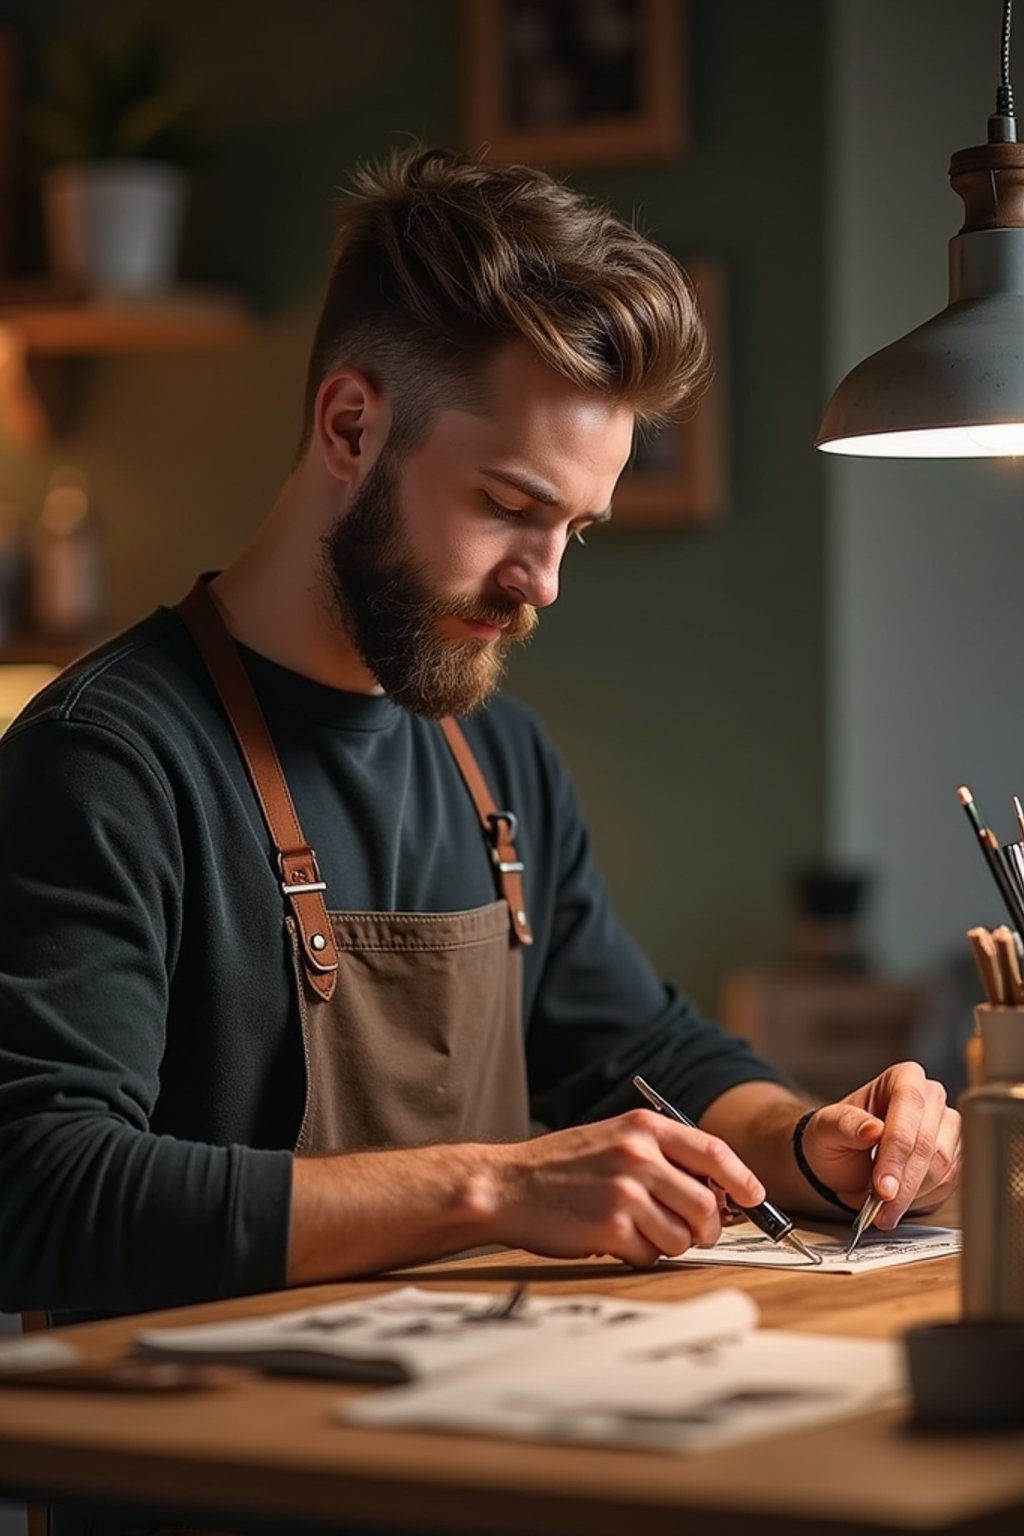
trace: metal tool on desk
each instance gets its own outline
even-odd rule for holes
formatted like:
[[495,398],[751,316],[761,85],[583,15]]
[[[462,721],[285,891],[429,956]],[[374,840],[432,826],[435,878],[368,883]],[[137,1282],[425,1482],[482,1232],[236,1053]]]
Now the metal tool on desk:
[[[772,1241],[778,1244],[785,1244],[817,1266],[823,1263],[822,1257],[811,1250],[793,1231],[793,1222],[766,1199],[755,1207],[741,1207],[730,1201],[732,1208],[741,1212]],[[641,1077],[637,1075],[632,1078],[633,1084],[655,1109],[692,1128],[698,1128],[690,1118],[667,1101]]]
[[846,1258],[851,1257],[856,1249],[864,1232],[874,1223],[884,1203],[883,1198],[872,1192],[867,1196],[854,1222],[851,1240],[846,1251]]
[[[884,1203],[881,1197],[877,1195],[873,1189],[869,1187],[869,1191],[854,1221],[850,1243],[846,1251],[846,1258],[852,1257],[864,1233],[875,1221]],[[872,1168],[874,1168],[878,1145],[872,1147],[870,1155]]]

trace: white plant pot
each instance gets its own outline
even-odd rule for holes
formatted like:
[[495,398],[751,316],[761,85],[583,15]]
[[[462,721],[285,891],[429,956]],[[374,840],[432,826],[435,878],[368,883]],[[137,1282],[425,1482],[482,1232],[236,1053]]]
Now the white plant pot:
[[56,277],[93,295],[154,296],[173,286],[177,271],[188,179],[177,166],[143,159],[61,165],[47,173],[41,184],[50,267]]

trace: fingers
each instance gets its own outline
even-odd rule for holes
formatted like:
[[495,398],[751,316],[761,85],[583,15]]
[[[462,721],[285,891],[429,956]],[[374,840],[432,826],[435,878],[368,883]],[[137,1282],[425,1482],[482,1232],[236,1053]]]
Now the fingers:
[[615,1119],[553,1133],[501,1149],[490,1155],[495,1181],[493,1226],[501,1242],[563,1257],[607,1252],[636,1267],[650,1266],[660,1255],[680,1255],[693,1245],[712,1246],[721,1234],[721,1190],[726,1191],[737,1204],[752,1206],[764,1199],[764,1186],[725,1143],[694,1126],[684,1125],[652,1111],[638,1109]]
[[[622,1118],[615,1155],[622,1173],[615,1190],[616,1203],[629,1219],[615,1235],[617,1246],[611,1250],[631,1263],[639,1262],[632,1256],[646,1244],[658,1254],[677,1255],[694,1245],[711,1248],[721,1235],[723,1204],[728,1195],[740,1206],[754,1206],[766,1198],[763,1184],[726,1143],[696,1127],[684,1126],[648,1110],[637,1110]],[[627,1229],[630,1222],[641,1241],[640,1245]]]
[[[665,1254],[679,1254],[693,1244],[712,1246],[721,1234],[721,1211],[718,1184],[727,1189],[723,1174],[744,1189],[761,1188],[726,1145],[695,1128],[683,1127],[642,1109],[622,1118],[617,1124],[615,1142],[610,1154],[616,1170],[610,1190],[616,1207],[627,1211],[642,1233]],[[706,1170],[716,1169],[715,1186],[707,1180]],[[735,1178],[733,1162],[746,1177]],[[683,1137],[668,1134],[679,1130]]]
[[712,1247],[721,1235],[721,1188],[749,1205],[764,1197],[763,1186],[724,1143],[694,1127],[685,1127],[652,1111],[638,1110],[589,1130],[606,1142],[600,1156],[602,1167],[604,1232],[601,1240],[604,1250],[637,1267],[649,1266],[659,1257],[680,1255],[693,1245]]
[[[940,1134],[929,1175],[922,1184],[910,1207],[911,1211],[916,1214],[931,1212],[939,1208],[955,1193],[959,1180],[962,1150],[960,1116],[955,1110],[948,1109],[944,1118],[944,1127]],[[951,1123],[947,1130],[945,1123],[947,1117]]]
[[678,1256],[694,1245],[695,1228],[672,1210],[658,1202],[642,1184],[634,1183],[630,1188],[625,1180],[616,1191],[617,1208],[609,1223],[610,1241],[609,1252],[635,1267],[649,1267],[662,1256]]
[[887,1202],[876,1223],[882,1230],[890,1230],[908,1210],[923,1187],[927,1191],[955,1177],[955,1148],[958,1137],[958,1121],[946,1118],[955,1113],[947,1109],[945,1091],[939,1083],[928,1080],[917,1063],[902,1063],[885,1074],[890,1080],[883,1132],[878,1142],[872,1178],[873,1189]]
[[891,1224],[908,1210],[917,1213],[934,1211],[953,1195],[959,1179],[961,1152],[961,1118],[956,1110],[945,1106],[942,1111],[938,1129],[927,1165],[914,1191],[913,1186],[913,1173],[908,1173],[899,1197],[887,1210],[887,1214],[895,1208],[899,1213]]
[[862,1200],[870,1187],[886,1201],[877,1219],[878,1228],[890,1231],[909,1210],[933,1210],[952,1194],[960,1174],[960,1116],[948,1106],[942,1085],[928,1079],[918,1063],[904,1062],[890,1068],[841,1102],[820,1108],[806,1127],[803,1147],[819,1177],[852,1205]]
[[816,1117],[824,1115],[828,1118],[830,1140],[838,1146],[855,1152],[870,1148],[878,1143],[883,1134],[885,1122],[877,1116],[848,1103],[844,1102],[818,1110]]
[[[766,1198],[765,1186],[724,1141],[695,1127],[685,1127],[655,1115],[653,1129],[666,1158],[677,1167],[711,1180],[739,1205],[748,1207],[758,1204]],[[648,1111],[637,1111],[640,1115],[650,1116]]]

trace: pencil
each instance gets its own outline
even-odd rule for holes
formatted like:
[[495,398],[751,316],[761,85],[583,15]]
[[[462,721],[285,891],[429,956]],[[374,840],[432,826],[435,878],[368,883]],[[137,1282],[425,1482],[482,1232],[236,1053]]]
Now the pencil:
[[1017,842],[1004,845],[1002,852],[1006,867],[1024,901],[1024,844]]
[[996,946],[1007,1005],[1018,1006],[1024,1003],[1024,985],[1013,935],[1010,929],[1004,925],[994,930],[992,936]]
[[1004,1003],[1002,972],[998,963],[996,946],[992,935],[988,929],[980,926],[969,929],[967,935],[987,1000],[990,1005],[1000,1005]]
[[1024,808],[1019,797],[1013,796],[1013,803],[1016,817],[1023,837],[1024,835]]
[[957,793],[958,797],[976,834],[978,841],[1014,926],[1020,933],[1024,933],[1024,909],[1004,866],[998,842],[993,833],[982,822],[971,792],[967,786],[959,786]]

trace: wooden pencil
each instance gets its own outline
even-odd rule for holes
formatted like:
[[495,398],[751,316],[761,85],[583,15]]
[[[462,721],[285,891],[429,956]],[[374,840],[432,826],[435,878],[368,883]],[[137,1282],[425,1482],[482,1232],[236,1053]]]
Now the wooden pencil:
[[992,937],[996,946],[1004,991],[1010,1004],[1014,1006],[1024,1005],[1024,984],[1013,933],[1007,926],[1003,925],[993,931]]
[[991,933],[987,928],[978,926],[968,930],[967,934],[988,1004],[999,1006],[1005,1003],[1002,973],[998,960],[996,946]]

